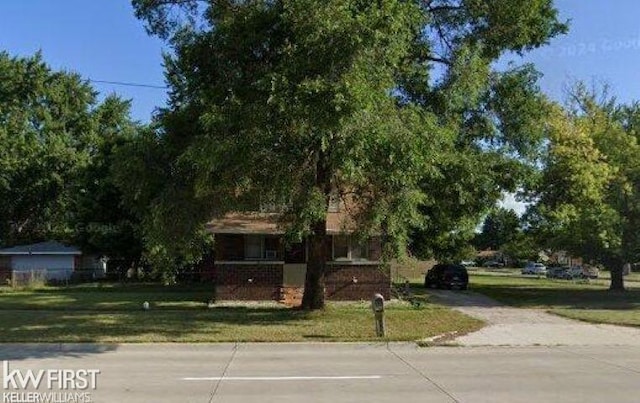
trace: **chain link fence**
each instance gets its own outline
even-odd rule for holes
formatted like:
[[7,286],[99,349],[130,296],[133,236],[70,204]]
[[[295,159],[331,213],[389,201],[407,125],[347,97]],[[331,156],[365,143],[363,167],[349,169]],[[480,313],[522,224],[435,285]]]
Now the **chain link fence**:
[[104,279],[107,275],[103,269],[89,268],[84,269],[60,268],[37,268],[21,269],[4,269],[0,270],[0,284],[16,288],[36,288],[46,286],[64,286],[90,282]]

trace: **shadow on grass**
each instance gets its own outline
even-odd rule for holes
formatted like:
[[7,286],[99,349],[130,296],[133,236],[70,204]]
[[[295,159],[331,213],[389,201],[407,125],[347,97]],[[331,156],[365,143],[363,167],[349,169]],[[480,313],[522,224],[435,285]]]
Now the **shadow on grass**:
[[28,359],[40,359],[62,357],[80,358],[92,355],[101,354],[114,351],[119,347],[115,344],[60,344],[56,343],[28,344],[16,344],[10,343],[8,344],[0,344],[0,360],[18,361]]
[[162,309],[196,309],[204,307],[213,295],[213,285],[166,286],[150,284],[110,285],[93,284],[80,286],[64,287],[53,287],[31,290],[3,290],[0,294],[0,310],[33,310],[92,311],[98,310],[113,311],[129,311],[141,309],[143,302],[148,301],[153,305],[159,303],[163,305]]
[[[153,284],[122,285],[92,285],[19,291],[4,291],[0,293],[0,342],[36,342],[40,343],[61,342],[138,342],[207,341],[234,340],[234,326],[244,332],[238,339],[257,339],[266,338],[263,330],[269,327],[290,324],[294,326],[308,319],[311,313],[274,304],[229,306],[221,305],[208,308],[207,304],[213,293],[212,285],[176,286],[167,287]],[[144,301],[150,301],[151,309],[146,311],[141,308]]]
[[515,286],[478,284],[473,286],[473,290],[503,303],[518,307],[548,307],[574,309],[598,309],[627,310],[640,309],[640,289],[629,289],[623,292],[610,291],[605,289],[582,288],[578,287],[574,288],[565,287],[561,288],[541,288],[529,286]]
[[77,343],[95,342],[93,343],[142,342],[234,341],[235,331],[242,327],[243,335],[237,334],[238,339],[259,339],[269,332],[268,327],[298,323],[309,319],[309,313],[291,308],[267,307],[217,307],[210,309],[195,310],[105,311],[64,311],[48,310],[18,311],[4,310],[0,311],[0,342],[26,342],[47,343],[54,342]]
[[235,306],[233,307],[216,307],[208,310],[211,314],[211,319],[215,321],[227,324],[246,325],[276,325],[284,323],[282,322],[305,320],[309,319],[313,313],[296,308],[286,307],[253,307]]

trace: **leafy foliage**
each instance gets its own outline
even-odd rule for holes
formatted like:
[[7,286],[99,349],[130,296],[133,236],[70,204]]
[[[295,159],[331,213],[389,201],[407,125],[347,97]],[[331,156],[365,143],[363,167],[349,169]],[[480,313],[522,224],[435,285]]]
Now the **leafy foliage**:
[[513,210],[502,208],[497,208],[486,217],[483,223],[481,232],[477,237],[477,246],[481,249],[486,249],[499,250],[504,246],[516,240],[520,231],[520,220],[518,216]]
[[104,255],[126,268],[139,263],[143,251],[140,220],[124,202],[124,193],[117,185],[113,171],[115,166],[119,164],[117,150],[136,139],[140,128],[129,119],[130,103],[109,95],[93,112],[94,125],[97,135],[91,151],[90,159],[79,175],[73,186],[73,202],[69,212],[69,218],[73,225],[72,239],[84,252]]
[[14,58],[5,53],[0,53],[0,197],[3,201],[0,206],[0,242],[5,245],[34,242],[52,238],[76,243],[89,253],[104,254],[116,259],[135,260],[140,258],[141,250],[139,223],[122,204],[122,196],[112,181],[111,168],[114,162],[113,152],[116,147],[134,138],[139,128],[129,119],[129,103],[111,95],[99,104],[97,95],[88,83],[75,73],[53,71],[44,63],[40,54],[25,58]]
[[92,89],[75,74],[51,71],[43,62],[39,54],[29,58],[12,58],[6,53],[0,53],[0,151],[0,197],[3,201],[0,210],[0,237],[3,244],[42,239],[47,236],[63,236],[71,232],[65,214],[72,200],[71,185],[88,161],[94,134],[91,108],[95,103],[95,95]]
[[[322,284],[325,257],[323,243],[327,207],[333,191],[348,201],[361,234],[384,233],[388,253],[402,253],[412,228],[416,237],[431,243],[430,233],[462,234],[468,239],[472,222],[494,205],[503,189],[514,189],[527,175],[519,156],[533,161],[540,139],[539,118],[544,115],[542,96],[535,84],[537,74],[529,67],[502,73],[493,73],[490,64],[504,52],[533,49],[567,29],[558,19],[550,0],[442,1],[392,1],[365,2],[357,0],[219,1],[202,4],[196,1],[133,0],[137,16],[145,21],[149,31],[169,41],[174,53],[166,57],[167,79],[171,86],[170,107],[160,115],[157,143],[163,157],[163,185],[155,190],[146,233],[151,249],[168,258],[196,251],[203,222],[228,211],[248,209],[260,198],[283,203],[282,225],[292,237],[308,236],[311,245],[303,307],[323,307]],[[438,239],[422,249],[434,251],[452,240]]]
[[597,93],[586,90],[582,84],[572,90],[573,107],[567,112],[557,109],[553,119],[549,122],[550,144],[542,179],[535,193],[539,201],[529,214],[533,223],[552,246],[564,248],[582,257],[607,266],[612,272],[611,289],[622,289],[622,265],[626,262],[636,262],[640,257],[640,245],[636,229],[640,221],[640,201],[639,194],[640,165],[636,159],[640,148],[630,120],[620,118],[624,116],[631,117],[629,107],[618,107],[613,100],[599,101]]

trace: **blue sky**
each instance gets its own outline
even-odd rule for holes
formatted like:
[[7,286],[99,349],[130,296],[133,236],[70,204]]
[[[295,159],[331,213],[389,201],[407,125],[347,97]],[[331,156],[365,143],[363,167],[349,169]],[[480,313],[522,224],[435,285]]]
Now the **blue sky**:
[[541,88],[555,99],[564,100],[564,88],[575,79],[591,82],[608,83],[611,87],[611,94],[616,96],[622,103],[640,99],[640,83],[637,66],[640,62],[640,26],[637,21],[640,16],[640,3],[636,0],[617,0],[613,1],[601,0],[557,0],[555,4],[559,10],[561,19],[570,19],[570,30],[568,34],[552,40],[549,46],[535,50],[525,57],[526,61],[534,63],[544,75],[541,81]]
[[[15,55],[27,56],[42,49],[44,59],[55,69],[66,69],[80,73],[83,77],[96,80],[117,81],[157,85],[164,85],[161,53],[163,45],[159,40],[147,35],[141,22],[135,18],[129,0],[0,0],[0,49]],[[545,74],[541,81],[541,88],[557,100],[563,100],[563,90],[569,82],[576,79],[610,83],[613,93],[623,102],[640,99],[640,82],[637,78],[637,67],[640,63],[640,3],[635,0],[618,0],[614,2],[603,0],[556,0],[562,19],[571,19],[571,29],[568,35],[553,40],[549,47],[534,51],[524,59],[533,63]],[[163,105],[166,99],[164,90],[94,83],[95,88],[104,95],[114,92],[133,100],[133,116],[140,121],[148,121],[154,108]]]
[[[141,22],[135,18],[129,0],[0,0],[0,51],[6,51],[13,55],[28,56],[41,49],[45,60],[52,68],[75,71],[88,79],[139,83],[163,86],[164,82],[161,53],[163,45],[161,41],[147,35]],[[148,121],[154,108],[165,103],[165,90],[148,88],[130,87],[93,83],[94,87],[104,96],[113,92],[133,101],[133,115],[137,120]]]

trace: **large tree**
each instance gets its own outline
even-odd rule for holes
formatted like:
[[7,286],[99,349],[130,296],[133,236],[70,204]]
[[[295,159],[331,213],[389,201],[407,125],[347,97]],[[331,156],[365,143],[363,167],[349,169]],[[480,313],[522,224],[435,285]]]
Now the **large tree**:
[[3,52],[0,55],[0,200],[0,243],[9,244],[41,240],[50,237],[66,237],[71,231],[67,212],[73,198],[72,185],[87,162],[94,135],[92,109],[96,102],[96,95],[91,87],[76,74],[52,71],[43,61],[39,54],[32,57],[14,58]]
[[73,229],[71,239],[86,252],[106,255],[111,261],[110,267],[120,267],[123,271],[140,263],[143,250],[140,215],[126,202],[129,198],[124,196],[128,189],[119,188],[119,168],[127,164],[122,160],[121,149],[138,140],[144,129],[130,119],[130,102],[122,100],[112,94],[93,110],[93,129],[96,134],[92,145],[88,162],[81,169],[72,187],[73,193],[72,202],[68,210],[68,217]]
[[578,84],[570,92],[571,103],[564,109],[557,107],[555,114],[548,124],[549,132],[548,154],[540,182],[532,194],[535,202],[529,214],[532,223],[549,246],[566,249],[586,259],[603,265],[611,271],[611,290],[623,290],[623,264],[640,261],[640,237],[637,232],[640,221],[640,164],[637,157],[640,152],[635,126],[636,106],[618,106],[613,98],[603,97],[600,91],[588,90],[583,84]]
[[53,239],[77,243],[85,251],[128,260],[136,259],[141,254],[141,235],[139,231],[139,220],[123,205],[123,194],[116,186],[111,172],[116,148],[136,138],[139,128],[129,118],[129,103],[113,95],[99,103],[96,93],[88,82],[75,73],[52,70],[42,59],[40,54],[30,57],[12,57],[5,53],[0,53],[0,200],[0,244],[9,245]]
[[[152,249],[168,258],[198,244],[188,240],[201,231],[204,221],[233,209],[247,209],[258,197],[283,204],[282,223],[292,236],[307,237],[310,247],[302,308],[315,309],[324,307],[323,283],[325,262],[326,212],[332,193],[349,199],[360,234],[383,233],[389,254],[405,246],[411,229],[459,222],[487,207],[469,207],[470,214],[454,214],[461,196],[472,206],[474,202],[467,191],[457,192],[456,180],[494,169],[503,177],[481,175],[480,182],[486,182],[479,193],[494,203],[503,187],[517,183],[508,171],[519,171],[513,155],[525,156],[540,139],[539,130],[531,123],[540,111],[533,70],[525,68],[502,74],[491,73],[492,63],[506,51],[522,52],[541,45],[564,29],[550,0],[377,1],[343,0],[237,1],[133,0],[137,16],[145,20],[149,31],[168,40],[174,52],[166,57],[167,79],[171,87],[170,106],[160,114],[158,140],[164,152],[166,184],[153,197],[147,239],[161,241]],[[454,202],[441,209],[438,194]]]

